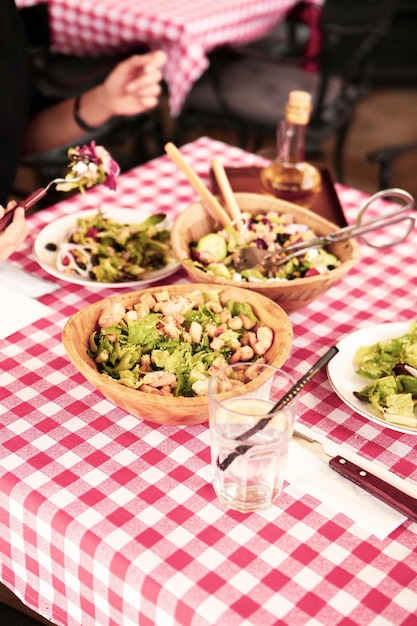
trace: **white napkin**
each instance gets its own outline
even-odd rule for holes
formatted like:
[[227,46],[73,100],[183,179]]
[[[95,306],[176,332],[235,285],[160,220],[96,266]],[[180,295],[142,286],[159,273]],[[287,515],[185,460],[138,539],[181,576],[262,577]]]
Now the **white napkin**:
[[24,270],[9,262],[5,261],[0,263],[0,284],[8,288],[32,298],[36,298],[51,293],[60,288],[59,284],[41,278]]
[[39,319],[43,318],[47,318],[54,312],[50,308],[34,299],[16,292],[0,284],[0,339],[3,339],[14,333],[28,326]]
[[[285,479],[289,484],[289,491],[294,488],[302,494],[309,494],[323,503],[332,514],[339,512],[344,514],[380,540],[385,539],[389,534],[403,523],[407,518],[347,479],[341,476],[324,462],[292,440],[290,445],[285,475]],[[375,462],[371,463],[345,447],[330,442],[323,437],[312,432],[301,424],[297,424],[297,429],[324,444],[325,451],[333,456],[337,454],[345,456],[349,460],[407,493],[417,498],[417,484],[412,481],[405,481]]]

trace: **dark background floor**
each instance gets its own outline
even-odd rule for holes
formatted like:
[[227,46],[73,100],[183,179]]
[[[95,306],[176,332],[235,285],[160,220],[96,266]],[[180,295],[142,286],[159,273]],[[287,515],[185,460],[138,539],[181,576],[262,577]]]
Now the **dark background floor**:
[[42,618],[36,619],[36,614],[31,612],[28,609],[28,614],[23,613],[23,612],[5,604],[0,603],[0,626],[42,626],[49,623],[46,620],[42,621],[38,620]]

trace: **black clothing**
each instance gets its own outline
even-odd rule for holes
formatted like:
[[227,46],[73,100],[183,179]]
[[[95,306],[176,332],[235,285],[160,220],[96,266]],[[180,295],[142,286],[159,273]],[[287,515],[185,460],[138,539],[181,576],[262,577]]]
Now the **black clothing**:
[[31,105],[33,85],[32,66],[25,33],[14,0],[0,0],[0,77],[2,88],[0,95],[0,204],[5,205],[10,194],[20,159],[23,136],[29,115]]

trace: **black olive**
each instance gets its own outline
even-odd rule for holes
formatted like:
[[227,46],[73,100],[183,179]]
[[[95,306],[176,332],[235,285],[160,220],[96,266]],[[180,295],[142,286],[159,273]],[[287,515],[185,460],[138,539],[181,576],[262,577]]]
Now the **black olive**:
[[287,242],[290,238],[290,234],[286,233],[279,233],[276,235],[275,242],[277,243],[282,246],[283,246],[285,242]]
[[53,252],[57,250],[57,245],[54,243],[49,243],[45,245],[45,249],[49,251],[53,251]]

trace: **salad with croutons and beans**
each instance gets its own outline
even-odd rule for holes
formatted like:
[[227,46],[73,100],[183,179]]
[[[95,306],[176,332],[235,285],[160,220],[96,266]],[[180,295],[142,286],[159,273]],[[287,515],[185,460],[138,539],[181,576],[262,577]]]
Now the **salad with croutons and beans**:
[[242,362],[263,363],[274,339],[273,329],[262,323],[249,303],[234,301],[228,297],[224,302],[219,290],[210,290],[203,292],[198,290],[182,295],[171,296],[166,291],[143,294],[135,305],[126,308],[120,301],[110,301],[97,320],[98,328],[89,336],[88,355],[93,358],[102,374],[115,380],[122,385],[148,393],[166,396],[194,397],[207,395],[210,376],[229,364]]

